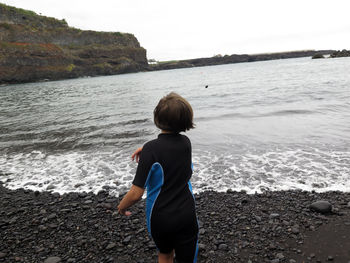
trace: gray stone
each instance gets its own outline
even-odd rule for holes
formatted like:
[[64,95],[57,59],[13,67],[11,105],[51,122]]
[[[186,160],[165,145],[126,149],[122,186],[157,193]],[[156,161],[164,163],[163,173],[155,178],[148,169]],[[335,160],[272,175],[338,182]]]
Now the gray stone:
[[314,211],[321,213],[330,213],[332,210],[332,205],[327,201],[323,201],[317,201],[311,204],[310,207],[311,210]]
[[112,242],[111,244],[110,242],[106,248],[108,250],[114,248],[116,245],[116,243]]
[[5,258],[6,257],[6,253],[0,252],[0,259]]
[[332,256],[328,256],[327,260],[329,261],[333,261],[334,259],[334,257]]
[[106,209],[112,209],[113,205],[112,207],[112,204],[108,203],[103,203],[102,206],[103,207]]
[[56,186],[52,184],[51,184],[47,186],[46,190],[52,190],[56,188]]
[[294,234],[298,234],[300,232],[298,227],[295,226],[291,228],[292,233]]
[[55,213],[53,213],[49,215],[48,218],[49,219],[53,219],[57,217],[57,214]]
[[280,217],[281,216],[277,213],[272,213],[271,215],[270,213],[269,219],[275,219]]
[[131,235],[127,236],[127,237],[123,239],[122,243],[125,244],[129,243],[131,239]]
[[51,257],[47,258],[44,262],[45,263],[56,263],[61,262],[61,258],[59,257]]
[[228,246],[225,244],[220,244],[218,247],[219,250],[227,251],[228,250]]
[[283,254],[284,253],[277,253],[276,256],[276,258],[281,259],[281,260],[285,258]]
[[206,246],[204,244],[200,243],[198,243],[198,249],[201,250],[206,250]]

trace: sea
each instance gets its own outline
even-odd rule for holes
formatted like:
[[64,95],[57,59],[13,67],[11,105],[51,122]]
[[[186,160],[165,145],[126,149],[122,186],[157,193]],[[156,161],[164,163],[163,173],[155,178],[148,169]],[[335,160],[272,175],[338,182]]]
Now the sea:
[[160,131],[153,124],[153,110],[160,98],[173,91],[185,97],[192,104],[196,128],[186,133],[192,143],[192,158],[194,169],[191,181],[196,193],[207,190],[224,191],[230,189],[254,194],[266,191],[301,190],[321,192],[328,191],[350,192],[350,58],[321,59],[299,58],[192,68],[107,76],[0,86],[0,181],[10,189],[24,188],[34,190],[64,193],[71,192],[97,192],[103,189],[109,190],[111,194],[118,195],[127,191],[133,179],[137,164],[131,160],[131,154],[146,142],[156,138]]

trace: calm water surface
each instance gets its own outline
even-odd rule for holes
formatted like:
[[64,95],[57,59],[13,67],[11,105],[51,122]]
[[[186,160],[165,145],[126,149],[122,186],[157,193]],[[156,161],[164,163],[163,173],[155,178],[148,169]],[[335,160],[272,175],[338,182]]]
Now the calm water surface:
[[111,187],[116,194],[124,191],[130,186],[136,167],[130,160],[131,153],[148,140],[155,138],[159,132],[155,127],[152,120],[153,109],[161,97],[172,91],[176,92],[187,98],[194,108],[196,128],[186,134],[192,140],[194,171],[192,181],[195,191],[210,189],[224,191],[230,188],[236,190],[246,190],[251,193],[268,189],[273,190],[298,189],[322,191],[331,190],[350,191],[350,58],[315,60],[302,58],[195,68],[60,81],[4,86],[0,87],[0,179],[10,188],[24,187],[41,190],[50,189],[57,192],[80,191],[97,191],[104,187]]

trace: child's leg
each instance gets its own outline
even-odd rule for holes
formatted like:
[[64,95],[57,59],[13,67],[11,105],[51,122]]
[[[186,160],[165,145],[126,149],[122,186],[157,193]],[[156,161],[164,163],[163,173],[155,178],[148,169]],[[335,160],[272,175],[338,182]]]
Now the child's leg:
[[173,263],[174,257],[174,249],[172,252],[168,254],[164,254],[159,252],[158,255],[158,263]]

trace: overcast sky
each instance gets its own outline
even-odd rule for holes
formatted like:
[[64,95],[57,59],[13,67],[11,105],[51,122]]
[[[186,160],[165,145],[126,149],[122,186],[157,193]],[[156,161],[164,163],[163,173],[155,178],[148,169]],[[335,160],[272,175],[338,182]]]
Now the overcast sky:
[[160,0],[102,0],[96,1],[82,0],[0,0],[1,3],[35,11],[36,13],[61,19],[65,18],[69,25],[77,28],[101,31],[116,31],[132,33],[136,36],[142,46],[147,49],[147,57],[159,60],[187,59],[201,57],[210,57],[217,54],[247,54],[312,49],[350,49],[350,21],[349,16],[350,0],[203,0],[178,0],[174,1]]

